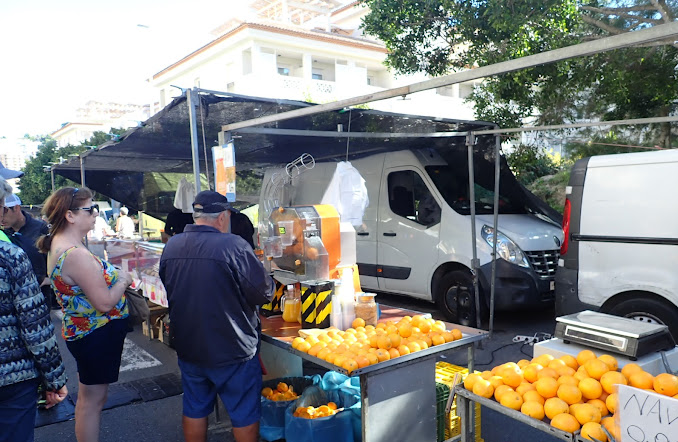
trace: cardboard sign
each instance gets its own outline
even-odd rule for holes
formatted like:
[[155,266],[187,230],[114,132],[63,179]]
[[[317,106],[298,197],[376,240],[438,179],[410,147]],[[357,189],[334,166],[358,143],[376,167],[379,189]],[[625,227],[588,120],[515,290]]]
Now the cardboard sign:
[[678,399],[669,397],[652,392],[627,386],[620,385],[618,390],[621,436],[621,442],[678,442]]

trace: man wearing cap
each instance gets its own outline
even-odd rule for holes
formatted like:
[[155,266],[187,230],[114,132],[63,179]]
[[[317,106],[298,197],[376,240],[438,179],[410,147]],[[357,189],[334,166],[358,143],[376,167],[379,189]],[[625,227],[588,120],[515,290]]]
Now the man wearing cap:
[[52,306],[55,306],[53,293],[51,293],[50,285],[50,281],[47,277],[47,256],[39,251],[35,244],[39,237],[48,233],[49,229],[45,222],[32,216],[21,209],[21,200],[16,194],[9,194],[5,199],[4,216],[2,222],[2,226],[12,241],[22,248],[28,256],[31,262],[35,276],[40,285],[45,297]]
[[274,283],[249,245],[241,237],[229,233],[232,208],[226,197],[214,191],[204,191],[197,194],[193,204],[195,224],[186,226],[184,232],[171,237],[165,247],[160,262],[159,272],[168,295],[170,321],[175,338],[174,343],[182,375],[183,397],[183,429],[186,442],[206,441],[208,416],[214,408],[216,394],[220,396],[231,418],[234,438],[238,442],[258,441],[262,376],[258,354],[261,330],[257,306],[270,302],[274,292]]

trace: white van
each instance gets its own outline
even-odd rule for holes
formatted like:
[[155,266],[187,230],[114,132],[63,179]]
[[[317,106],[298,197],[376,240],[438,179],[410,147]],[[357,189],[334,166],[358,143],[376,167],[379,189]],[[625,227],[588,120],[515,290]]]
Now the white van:
[[[466,325],[475,324],[475,304],[471,270],[472,254],[471,227],[466,150],[459,151],[444,159],[437,151],[425,149],[381,153],[350,161],[365,179],[369,200],[362,226],[357,227],[357,261],[363,290],[400,294],[436,302],[450,320]],[[535,207],[536,198],[517,182],[504,161],[502,170],[499,225],[497,272],[495,308],[499,310],[531,308],[553,305],[554,279],[559,250],[563,236],[559,222],[552,222]],[[476,164],[476,218],[479,278],[483,302],[481,310],[487,311],[490,289],[494,186],[494,161]],[[281,203],[286,206],[319,204],[336,168],[336,162],[319,163],[293,180],[283,193]],[[278,169],[268,169],[263,180],[268,181]]]
[[573,167],[568,187],[563,224],[566,236],[556,277],[556,314],[561,315],[587,310],[595,310],[668,326],[674,337],[678,340],[678,201],[675,196],[678,189],[678,150],[662,151],[596,156],[579,160]]

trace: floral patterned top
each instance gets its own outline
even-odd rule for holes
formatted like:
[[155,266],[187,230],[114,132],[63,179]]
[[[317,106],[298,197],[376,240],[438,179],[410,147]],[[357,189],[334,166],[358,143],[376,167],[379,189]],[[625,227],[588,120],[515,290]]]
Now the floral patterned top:
[[[77,247],[74,246],[66,250],[60,255],[50,276],[55,293],[64,313],[62,334],[65,340],[72,341],[83,337],[114,319],[128,318],[128,308],[125,294],[112,310],[105,313],[96,310],[91,304],[80,286],[67,284],[63,279],[61,274],[65,257]],[[103,274],[109,289],[118,281],[118,270],[111,264],[93,255],[96,260],[101,264]]]

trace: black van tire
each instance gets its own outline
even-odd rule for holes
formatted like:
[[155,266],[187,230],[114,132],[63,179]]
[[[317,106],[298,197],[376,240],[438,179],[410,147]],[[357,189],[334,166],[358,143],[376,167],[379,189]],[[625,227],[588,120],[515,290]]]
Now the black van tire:
[[474,292],[472,276],[469,272],[461,270],[455,270],[444,275],[439,282],[436,300],[439,309],[446,317],[451,322],[461,325],[474,327],[476,323],[475,292]]
[[678,343],[678,308],[668,302],[659,299],[648,297],[646,293],[639,293],[638,296],[643,298],[637,298],[627,299],[618,303],[609,309],[608,313],[619,316],[640,320],[646,322],[655,322],[668,326],[670,333]]

